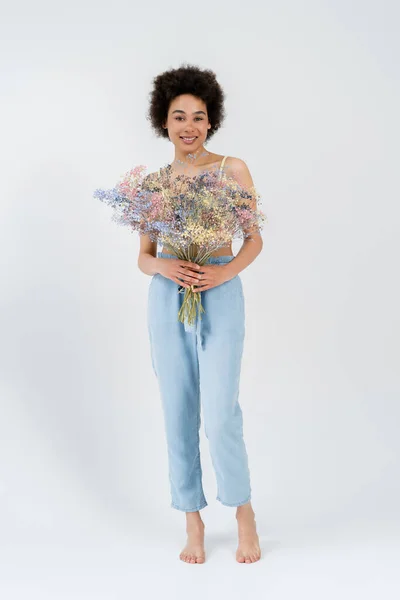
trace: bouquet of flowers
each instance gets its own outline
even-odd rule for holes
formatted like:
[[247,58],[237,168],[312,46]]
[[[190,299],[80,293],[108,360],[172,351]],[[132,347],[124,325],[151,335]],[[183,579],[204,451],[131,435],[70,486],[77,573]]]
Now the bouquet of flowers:
[[[93,196],[115,209],[111,218],[116,223],[127,226],[141,235],[148,234],[150,239],[170,248],[178,258],[203,265],[214,251],[226,245],[236,238],[251,238],[252,233],[259,232],[266,217],[258,207],[260,198],[255,188],[245,189],[232,177],[219,177],[218,171],[211,170],[205,171],[194,177],[183,175],[172,177],[170,164],[155,173],[146,175],[146,166],[140,165],[125,173],[113,189],[96,189]],[[197,310],[200,318],[204,309],[201,303],[201,293],[195,291],[193,286],[186,288],[180,285],[177,292],[185,294],[177,317],[182,323],[194,324]]]

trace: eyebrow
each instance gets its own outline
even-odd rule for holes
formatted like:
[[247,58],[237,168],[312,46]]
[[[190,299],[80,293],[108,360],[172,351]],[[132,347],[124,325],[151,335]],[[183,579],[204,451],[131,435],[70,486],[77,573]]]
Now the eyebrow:
[[[204,111],[200,110],[196,111],[194,111],[193,114],[202,114],[206,115],[206,113]],[[183,110],[177,109],[173,111],[172,114],[176,113],[176,112],[185,114],[185,111]]]

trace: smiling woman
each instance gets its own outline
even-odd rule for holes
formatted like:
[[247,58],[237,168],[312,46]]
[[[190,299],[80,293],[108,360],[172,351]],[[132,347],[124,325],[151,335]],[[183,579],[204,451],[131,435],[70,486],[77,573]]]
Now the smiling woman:
[[[189,260],[180,260],[165,246],[157,254],[157,244],[142,238],[138,262],[142,271],[154,276],[149,290],[148,323],[153,368],[159,384],[163,405],[168,448],[171,506],[186,513],[188,541],[179,558],[187,562],[204,562],[204,526],[198,511],[208,505],[203,490],[199,448],[200,402],[201,395],[206,430],[218,485],[217,499],[224,505],[237,507],[236,515],[239,527],[239,543],[236,554],[237,561],[249,563],[259,560],[261,554],[251,502],[251,491],[247,452],[244,444],[242,413],[238,398],[238,385],[244,337],[244,297],[239,273],[251,263],[261,251],[263,244],[259,230],[244,231],[246,237],[237,256],[233,256],[231,243],[224,243],[211,254],[200,270]],[[179,183],[183,197],[188,190],[203,193],[202,184],[207,187],[212,180],[211,173],[218,173],[222,185],[237,183],[243,196],[243,209],[257,207],[253,181],[246,163],[241,159],[207,151],[205,146],[222,125],[225,116],[224,93],[213,71],[187,65],[159,74],[154,78],[148,117],[157,136],[168,138],[174,147],[174,160],[158,173],[169,187]],[[182,294],[176,294],[177,281],[183,289],[194,284],[203,296],[205,315],[198,315],[195,327],[182,329],[182,323],[176,320],[176,310],[183,306]]]
[[[183,66],[155,76],[148,117],[157,135],[170,140],[174,147],[173,162],[142,179],[145,167],[139,166],[129,171],[120,184],[107,192],[98,189],[98,198],[106,200],[119,210],[119,222],[130,225],[140,233],[139,269],[152,277],[148,292],[147,321],[153,370],[158,382],[164,417],[172,507],[186,513],[187,543],[179,557],[188,564],[205,562],[204,541],[204,525],[199,511],[208,505],[203,488],[199,444],[200,414],[203,409],[203,417],[218,488],[217,499],[223,506],[236,507],[239,541],[235,559],[242,563],[256,562],[261,554],[252,505],[248,457],[243,437],[243,420],[239,397],[240,372],[245,333],[245,306],[242,282],[238,274],[261,253],[263,244],[259,229],[258,197],[247,164],[241,159],[207,151],[205,145],[221,126],[224,119],[224,93],[213,72],[193,66]],[[233,256],[231,240],[239,235],[243,236],[243,244],[237,256]],[[159,241],[163,250],[157,252]]]

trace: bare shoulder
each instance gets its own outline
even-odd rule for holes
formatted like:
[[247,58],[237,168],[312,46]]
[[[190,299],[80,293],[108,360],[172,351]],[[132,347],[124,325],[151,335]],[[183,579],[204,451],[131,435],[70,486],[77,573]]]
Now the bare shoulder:
[[226,167],[238,169],[244,169],[248,168],[246,163],[243,159],[236,157],[231,156],[227,156],[225,163]]
[[252,177],[246,162],[242,159],[235,157],[228,156],[225,161],[225,171],[226,175],[231,177],[240,183],[243,187],[248,188],[254,186],[253,182]]

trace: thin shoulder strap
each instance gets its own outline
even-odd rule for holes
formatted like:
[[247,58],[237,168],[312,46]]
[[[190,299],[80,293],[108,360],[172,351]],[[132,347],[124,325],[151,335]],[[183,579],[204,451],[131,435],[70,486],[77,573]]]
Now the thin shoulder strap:
[[224,156],[224,157],[221,163],[219,171],[219,177],[221,177],[222,173],[222,171],[225,161],[227,157],[228,156]]

